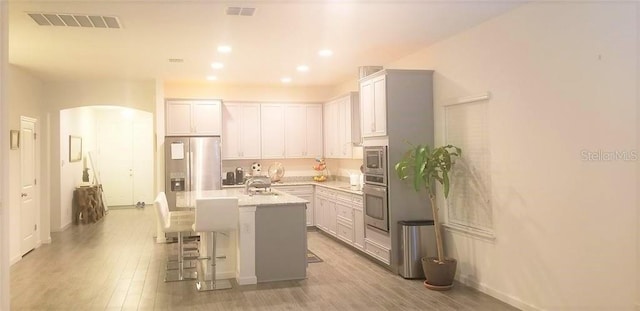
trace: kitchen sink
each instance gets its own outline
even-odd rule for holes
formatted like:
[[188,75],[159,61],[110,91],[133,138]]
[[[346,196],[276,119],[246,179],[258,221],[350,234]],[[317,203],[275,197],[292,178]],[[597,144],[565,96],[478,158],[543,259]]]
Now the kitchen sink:
[[251,196],[255,195],[262,196],[279,196],[280,194],[276,192],[270,191],[249,191],[249,195]]

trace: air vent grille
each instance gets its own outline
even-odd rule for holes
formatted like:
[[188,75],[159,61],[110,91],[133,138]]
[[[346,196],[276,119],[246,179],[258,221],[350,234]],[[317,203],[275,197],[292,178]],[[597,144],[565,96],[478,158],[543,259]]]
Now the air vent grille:
[[227,7],[226,10],[226,15],[235,16],[252,16],[256,13],[256,8],[246,7]]
[[105,28],[118,29],[122,28],[118,18],[110,16],[87,15],[60,13],[27,13],[39,26],[61,26],[74,27],[97,28]]

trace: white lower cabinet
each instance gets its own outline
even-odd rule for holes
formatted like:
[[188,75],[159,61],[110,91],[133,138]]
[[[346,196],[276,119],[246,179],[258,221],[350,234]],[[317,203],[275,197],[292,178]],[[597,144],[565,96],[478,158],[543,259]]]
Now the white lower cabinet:
[[365,230],[362,195],[324,188],[320,186],[316,186],[315,224],[317,228],[341,240],[359,250],[371,254],[375,258],[389,264],[389,255],[384,256],[384,249],[386,249],[389,254],[389,249],[374,241],[374,245],[369,247],[369,252],[365,247]]
[[390,264],[390,249],[381,244],[369,239],[365,239],[365,251],[366,253],[388,265]]
[[279,186],[275,185],[274,188],[281,191],[298,197],[310,201],[307,205],[306,212],[306,220],[307,226],[313,226],[314,224],[315,209],[314,190],[313,186],[309,185],[291,186]]
[[360,197],[360,204],[358,205],[354,204],[353,212],[354,216],[353,222],[354,226],[354,238],[353,245],[360,250],[364,250],[365,235],[364,214],[362,204],[362,200]]

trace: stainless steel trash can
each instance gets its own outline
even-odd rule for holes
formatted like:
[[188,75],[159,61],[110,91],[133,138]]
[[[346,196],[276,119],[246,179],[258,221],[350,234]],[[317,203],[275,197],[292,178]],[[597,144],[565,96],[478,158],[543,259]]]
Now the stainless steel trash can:
[[421,263],[421,258],[427,256],[437,256],[435,237],[434,224],[433,220],[422,220],[418,221],[399,221],[398,225],[400,232],[401,242],[400,244],[399,273],[403,278],[411,279],[424,278],[424,275]]

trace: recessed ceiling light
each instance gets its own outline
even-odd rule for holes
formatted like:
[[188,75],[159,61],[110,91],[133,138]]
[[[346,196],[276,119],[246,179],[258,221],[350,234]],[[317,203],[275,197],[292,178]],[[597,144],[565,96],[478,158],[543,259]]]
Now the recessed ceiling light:
[[218,80],[217,79],[217,77],[215,76],[207,76],[207,80],[212,81]]
[[217,47],[217,51],[220,53],[226,54],[231,52],[232,50],[231,46],[225,45],[221,45]]
[[300,65],[296,67],[297,71],[301,72],[305,72],[309,71],[309,67],[306,65]]
[[211,64],[211,67],[214,69],[220,69],[224,67],[224,64],[220,62],[215,62]]
[[282,79],[281,77],[281,82],[284,83],[289,83],[293,80],[289,77],[283,77]]
[[333,51],[328,49],[323,49],[318,52],[318,55],[322,57],[328,57],[333,55]]

